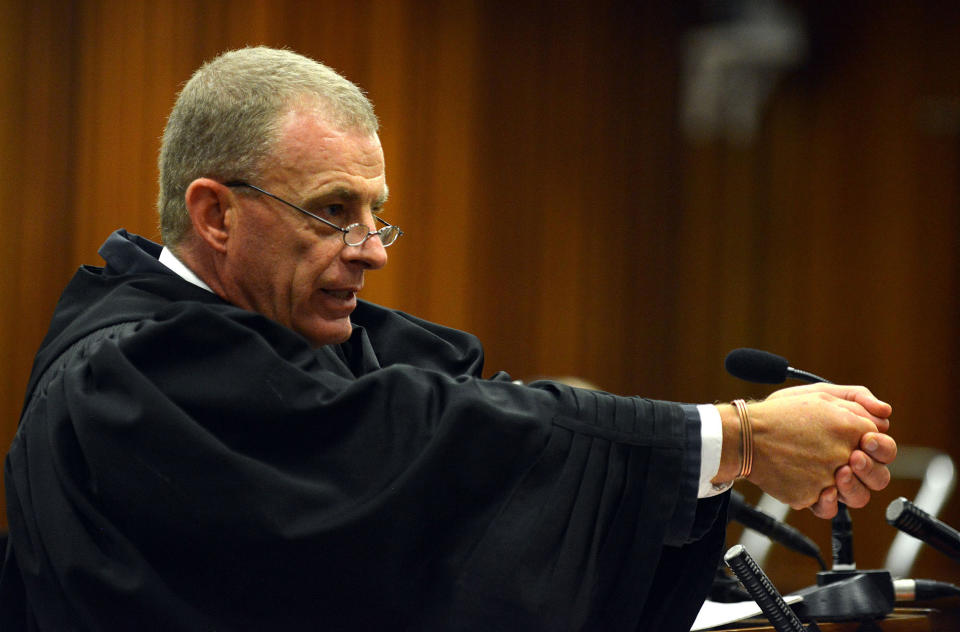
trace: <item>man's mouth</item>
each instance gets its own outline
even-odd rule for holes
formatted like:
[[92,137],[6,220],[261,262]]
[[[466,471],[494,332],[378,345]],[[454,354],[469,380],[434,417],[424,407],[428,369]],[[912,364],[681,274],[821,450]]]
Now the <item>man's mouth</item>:
[[350,300],[356,297],[356,290],[339,290],[325,289],[324,292],[329,295],[335,298],[342,300]]

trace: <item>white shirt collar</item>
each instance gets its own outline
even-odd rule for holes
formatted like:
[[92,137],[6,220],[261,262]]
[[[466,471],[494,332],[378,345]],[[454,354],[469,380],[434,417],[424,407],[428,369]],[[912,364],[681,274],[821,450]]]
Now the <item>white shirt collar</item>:
[[211,288],[173,254],[167,247],[164,246],[159,257],[159,261],[185,280],[208,291],[212,292]]

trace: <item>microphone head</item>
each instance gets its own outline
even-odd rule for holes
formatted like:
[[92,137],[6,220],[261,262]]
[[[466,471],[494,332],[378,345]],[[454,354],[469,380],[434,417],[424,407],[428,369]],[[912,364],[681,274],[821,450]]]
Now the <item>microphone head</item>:
[[740,544],[734,544],[725,552],[724,557],[725,561],[729,561],[747,554],[745,547]]
[[886,519],[889,524],[894,525],[899,519],[907,507],[908,501],[903,497],[899,497],[890,503],[886,509],[885,514]]
[[920,537],[917,535],[923,528],[924,518],[930,518],[929,514],[925,512],[910,501],[903,497],[898,497],[889,504],[885,512],[885,517],[888,524],[915,537]]
[[733,376],[746,381],[765,384],[779,384],[785,382],[787,378],[789,363],[785,358],[762,350],[747,348],[740,348],[732,351],[725,357],[725,369]]

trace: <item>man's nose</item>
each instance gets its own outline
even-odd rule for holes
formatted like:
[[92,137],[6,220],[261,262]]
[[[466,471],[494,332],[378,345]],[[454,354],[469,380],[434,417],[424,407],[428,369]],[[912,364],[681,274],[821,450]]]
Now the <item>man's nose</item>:
[[386,250],[380,238],[379,234],[374,234],[369,236],[363,243],[358,246],[352,246],[346,245],[343,250],[343,255],[350,261],[354,261],[362,264],[366,269],[380,269],[386,265],[388,257]]

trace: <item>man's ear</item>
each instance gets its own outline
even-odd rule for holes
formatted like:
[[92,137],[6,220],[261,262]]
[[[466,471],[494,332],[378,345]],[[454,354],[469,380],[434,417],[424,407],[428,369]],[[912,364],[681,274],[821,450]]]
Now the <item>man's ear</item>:
[[185,204],[191,219],[194,231],[207,245],[219,252],[225,252],[231,224],[228,214],[234,199],[228,187],[214,180],[207,178],[198,178],[190,183],[185,194]]

